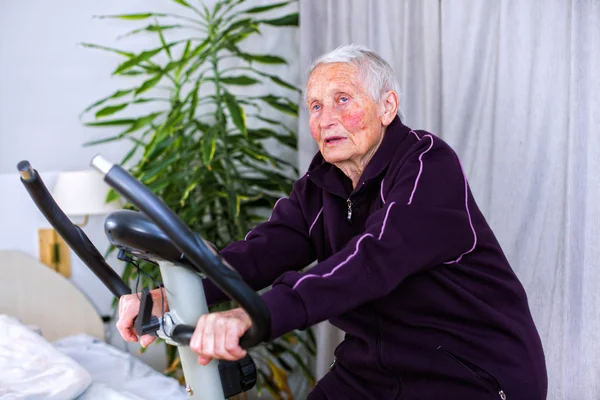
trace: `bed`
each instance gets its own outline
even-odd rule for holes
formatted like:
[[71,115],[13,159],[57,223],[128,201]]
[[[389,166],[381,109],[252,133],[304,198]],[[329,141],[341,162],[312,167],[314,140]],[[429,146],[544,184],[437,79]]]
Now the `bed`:
[[25,253],[17,251],[0,251],[0,371],[0,398],[5,399],[73,399],[88,400],[105,399],[112,400],[143,399],[188,399],[184,388],[175,380],[160,373],[130,354],[106,343],[104,322],[88,299],[70,281]]

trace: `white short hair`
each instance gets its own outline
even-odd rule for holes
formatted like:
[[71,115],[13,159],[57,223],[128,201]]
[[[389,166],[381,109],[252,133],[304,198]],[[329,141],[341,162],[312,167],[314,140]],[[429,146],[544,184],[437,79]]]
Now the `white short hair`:
[[[354,65],[358,67],[367,91],[375,102],[380,102],[386,92],[393,90],[400,98],[400,88],[392,67],[381,57],[376,52],[359,45],[351,44],[338,47],[338,48],[317,58],[308,69],[308,78],[319,65],[333,63],[346,63]],[[404,114],[398,106],[398,116],[404,121]]]

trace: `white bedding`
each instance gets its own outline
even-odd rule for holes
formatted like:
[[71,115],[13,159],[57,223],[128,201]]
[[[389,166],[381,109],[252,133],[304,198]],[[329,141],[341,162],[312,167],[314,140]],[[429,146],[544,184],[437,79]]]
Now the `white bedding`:
[[85,335],[70,336],[51,343],[30,328],[22,325],[15,317],[0,314],[0,398],[9,400],[16,399],[36,399],[59,400],[67,399],[94,400],[187,399],[186,391],[177,381],[158,372],[135,357],[95,338]]
[[[75,335],[54,342],[54,347],[60,352],[74,360],[90,374],[93,383],[98,387],[93,390],[99,391],[103,388],[108,388],[126,398],[143,399],[188,399],[184,388],[177,381],[158,372],[132,355],[106,343],[86,335]],[[86,392],[81,399],[108,398],[106,397],[95,397]]]
[[15,318],[5,315],[0,315],[0,396],[4,399],[35,399],[42,398],[51,400],[70,399],[79,396],[91,383],[91,376],[84,368],[78,365],[75,361],[61,353],[36,332],[24,326]]

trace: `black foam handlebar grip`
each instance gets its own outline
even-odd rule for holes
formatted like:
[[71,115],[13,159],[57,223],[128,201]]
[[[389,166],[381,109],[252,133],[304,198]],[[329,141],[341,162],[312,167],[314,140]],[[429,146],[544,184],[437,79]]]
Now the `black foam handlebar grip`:
[[116,297],[131,293],[131,289],[125,283],[117,273],[107,264],[104,258],[92,243],[80,227],[74,225],[56,203],[43,182],[37,171],[32,168],[28,161],[21,161],[17,167],[21,176],[21,180],[26,189],[36,205],[49,222],[70,247],[77,255]]

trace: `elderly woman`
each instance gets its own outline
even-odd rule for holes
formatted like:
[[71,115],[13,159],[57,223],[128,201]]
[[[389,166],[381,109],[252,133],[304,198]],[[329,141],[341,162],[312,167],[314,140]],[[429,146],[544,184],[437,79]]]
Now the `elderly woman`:
[[[430,133],[411,129],[401,123],[396,81],[389,65],[375,53],[358,46],[344,46],[317,59],[310,70],[305,97],[310,116],[310,132],[320,148],[306,174],[297,181],[290,196],[277,201],[270,220],[254,228],[243,241],[231,244],[219,253],[257,290],[272,285],[272,289],[261,296],[272,314],[271,340],[294,329],[304,329],[327,319],[345,332],[345,339],[336,350],[331,371],[319,382],[308,399],[526,399],[546,399],[547,377],[542,346],[528,306],[526,294],[474,200],[457,155],[445,142]],[[213,358],[238,359],[246,355],[237,342],[252,322],[241,308],[202,316],[199,321],[190,345],[204,365]],[[135,295],[122,297],[118,327],[125,340],[137,341],[132,322],[140,307]],[[211,282],[206,282],[207,298],[211,304],[226,298]],[[140,343],[146,347],[154,338],[144,335]],[[315,260],[319,262],[306,272],[298,272]]]

